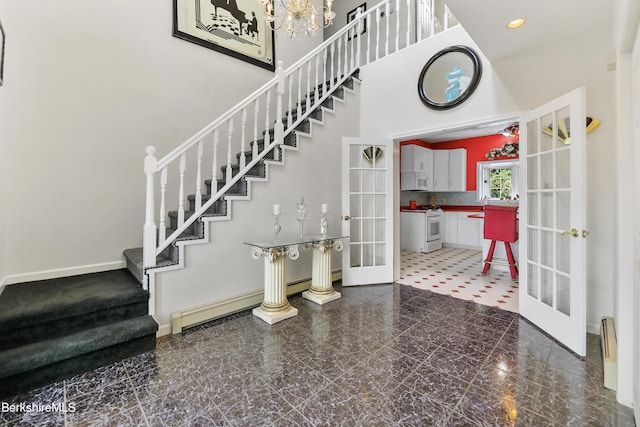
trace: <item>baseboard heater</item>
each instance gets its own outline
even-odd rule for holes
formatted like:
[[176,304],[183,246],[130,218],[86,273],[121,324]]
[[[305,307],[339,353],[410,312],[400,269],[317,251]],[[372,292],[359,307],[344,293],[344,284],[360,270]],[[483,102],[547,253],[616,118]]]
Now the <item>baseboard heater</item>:
[[615,329],[614,320],[612,317],[603,317],[601,321],[601,329],[600,333],[604,373],[604,386],[609,389],[613,390],[617,390],[617,341]]
[[[182,311],[172,313],[171,326],[171,334],[179,334],[184,329],[206,322],[257,306],[263,301],[264,290],[260,290],[240,295],[212,303]],[[287,289],[287,295],[292,295],[300,293],[310,288],[311,284],[311,278],[288,284]],[[335,282],[341,279],[342,275],[340,270],[332,273],[332,281]]]

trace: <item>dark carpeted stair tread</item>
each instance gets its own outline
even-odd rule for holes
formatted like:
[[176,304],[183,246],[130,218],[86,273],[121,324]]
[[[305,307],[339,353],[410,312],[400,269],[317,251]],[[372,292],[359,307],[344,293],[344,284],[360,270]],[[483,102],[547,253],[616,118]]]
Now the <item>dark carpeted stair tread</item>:
[[158,325],[151,316],[142,316],[82,331],[62,337],[35,343],[3,351],[0,351],[0,378],[4,378],[55,363],[65,359],[102,349],[141,337],[156,333]]
[[69,317],[77,316],[98,310],[111,308],[126,304],[148,300],[148,294],[140,287],[140,283],[125,269],[88,274],[58,279],[30,282],[7,286],[0,296],[0,333],[7,330],[45,323],[49,321]]

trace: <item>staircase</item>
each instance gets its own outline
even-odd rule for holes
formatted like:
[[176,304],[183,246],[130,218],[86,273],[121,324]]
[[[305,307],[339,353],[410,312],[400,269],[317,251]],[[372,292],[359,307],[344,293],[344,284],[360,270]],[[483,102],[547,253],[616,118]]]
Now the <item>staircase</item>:
[[17,284],[7,286],[0,296],[0,399],[82,373],[155,348],[157,324],[147,312],[149,295],[126,269],[78,276]]
[[[286,113],[285,122],[290,118],[294,122],[298,121],[298,105],[305,116],[290,134],[284,138],[284,144],[274,146],[229,188],[225,189],[226,179],[205,179],[205,193],[201,195],[202,203],[206,203],[224,188],[224,193],[186,229],[178,236],[176,240],[159,254],[154,265],[144,268],[143,255],[144,251],[142,247],[127,249],[123,252],[129,272],[144,284],[144,276],[149,270],[166,271],[177,268],[182,268],[184,260],[182,247],[187,244],[199,244],[208,242],[208,221],[225,221],[231,219],[232,204],[234,200],[250,200],[252,182],[268,182],[270,167],[284,165],[286,151],[299,149],[300,137],[313,137],[313,125],[324,125],[325,113],[334,111],[335,102],[344,102],[345,91],[354,91],[358,81],[358,69],[353,74],[334,87],[331,93],[312,111],[307,114],[307,97],[298,103],[293,110]],[[244,154],[246,163],[252,162],[254,154],[252,150],[235,154],[236,164],[229,165],[235,177],[241,168],[240,160]],[[166,235],[171,235],[178,229],[180,213],[175,210],[168,212],[169,225],[165,231]],[[196,210],[196,194],[187,195],[188,207],[184,213],[184,217],[192,217]],[[325,89],[332,85],[328,83],[318,87],[318,91],[311,92],[308,96],[310,103],[314,102],[316,96],[323,97]],[[264,152],[265,139],[250,142],[252,146],[256,145],[259,152]],[[267,132],[269,140],[274,140],[275,129],[271,128]],[[228,166],[222,166],[220,170],[224,175]]]

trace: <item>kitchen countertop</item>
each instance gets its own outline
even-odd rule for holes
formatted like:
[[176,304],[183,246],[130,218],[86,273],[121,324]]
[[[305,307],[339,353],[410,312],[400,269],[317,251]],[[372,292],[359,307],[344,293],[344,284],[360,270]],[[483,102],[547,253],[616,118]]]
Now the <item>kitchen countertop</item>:
[[[439,208],[446,212],[447,211],[475,212],[483,212],[483,205],[442,205],[437,208]],[[425,212],[428,206],[422,205],[418,205],[416,209],[410,209],[409,206],[401,206],[400,209],[401,212]]]

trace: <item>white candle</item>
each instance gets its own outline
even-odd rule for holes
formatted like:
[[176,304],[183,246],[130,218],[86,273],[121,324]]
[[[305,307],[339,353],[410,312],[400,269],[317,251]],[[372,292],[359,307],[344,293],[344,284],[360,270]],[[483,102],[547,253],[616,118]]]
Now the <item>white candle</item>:
[[323,204],[321,205],[322,211],[322,213],[327,213],[328,211],[328,204]]
[[280,205],[278,204],[274,204],[273,207],[273,214],[276,215],[280,215]]

